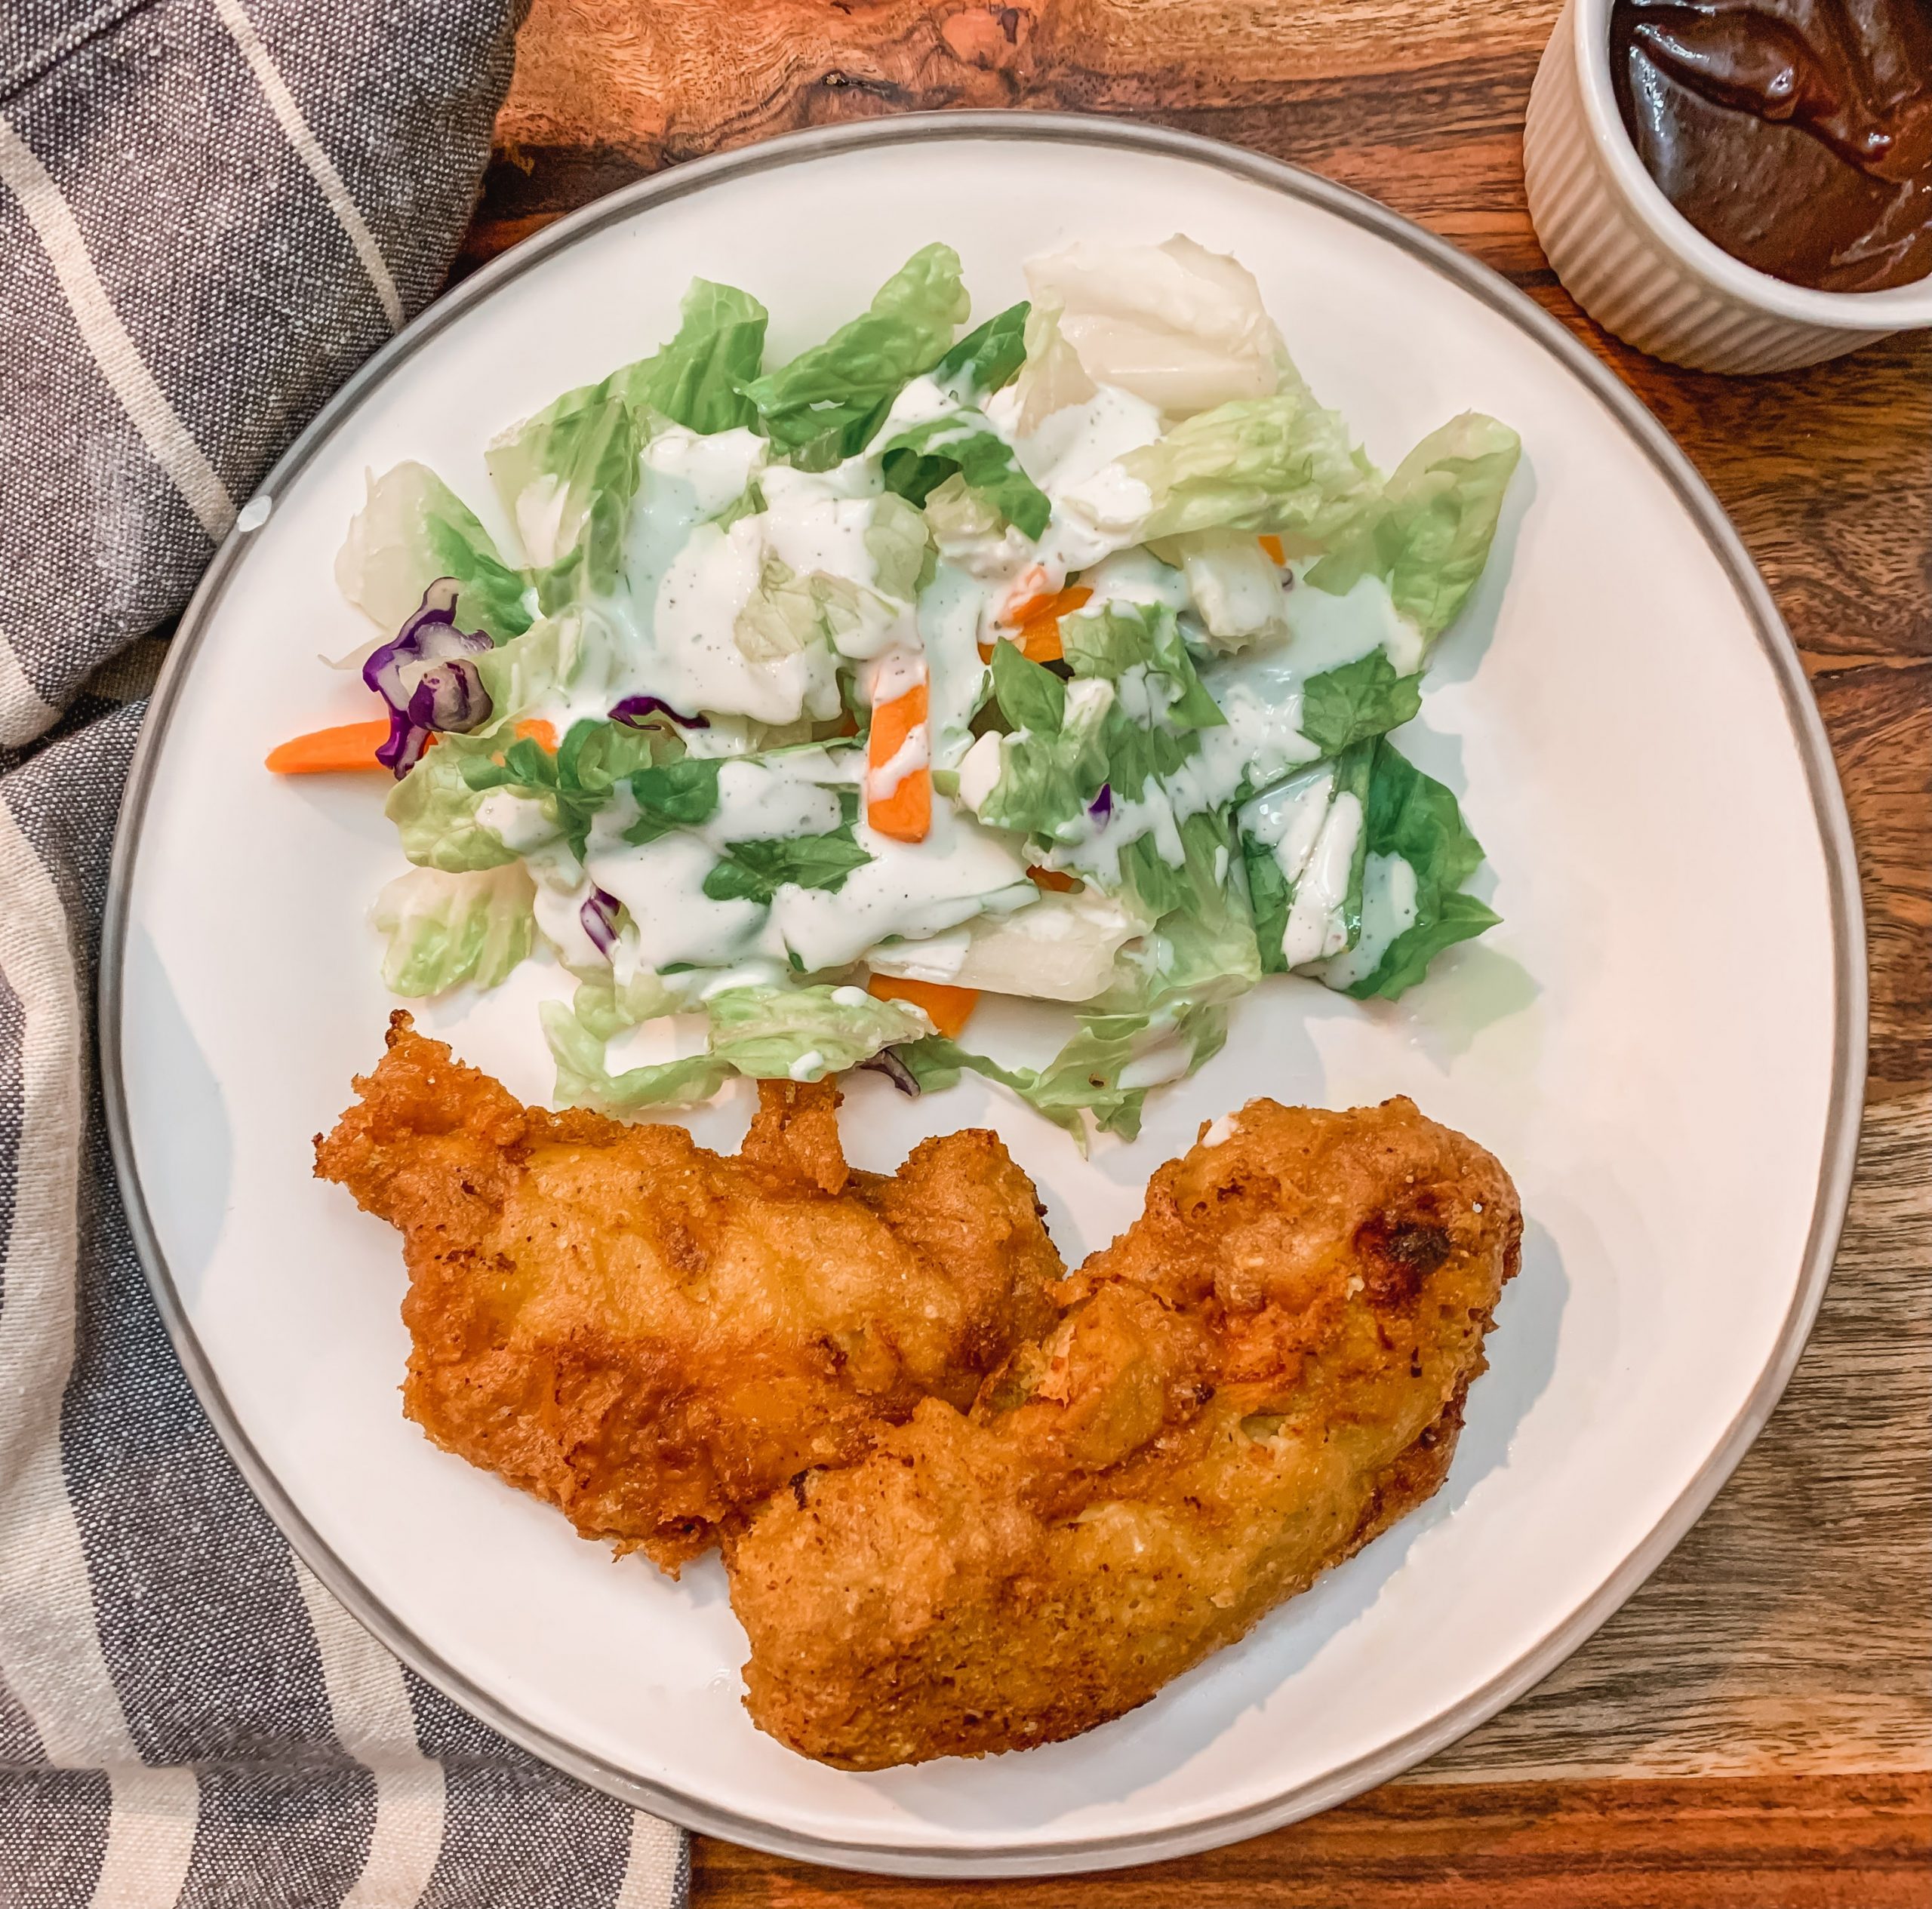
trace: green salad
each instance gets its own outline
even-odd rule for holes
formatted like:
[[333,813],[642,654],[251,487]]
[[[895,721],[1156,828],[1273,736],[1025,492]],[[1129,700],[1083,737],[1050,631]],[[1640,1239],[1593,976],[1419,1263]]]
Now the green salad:
[[[405,996],[494,984],[533,956],[561,964],[575,993],[543,1009],[561,1100],[618,1113],[697,1102],[735,1075],[808,1080],[870,1064],[912,1092],[984,1074],[1084,1139],[1088,1125],[1132,1136],[1149,1090],[1190,1074],[1223,1044],[1231,1003],[1274,973],[1295,973],[1357,998],[1399,994],[1441,951],[1497,920],[1466,887],[1482,856],[1449,791],[1409,763],[1389,735],[1417,713],[1429,650],[1479,578],[1519,451],[1513,432],[1474,413],[1452,419],[1383,475],[1299,377],[1246,269],[1179,236],[1157,247],[1076,247],[1027,266],[1029,298],[972,327],[958,258],[943,244],[921,249],[825,341],[769,368],[764,306],[731,287],[694,282],[670,341],[502,434],[487,453],[503,538],[420,463],[374,478],[337,564],[340,586],[383,632],[363,670],[388,707],[389,811],[411,868],[377,902],[388,985]],[[986,992],[1065,1004],[1066,1043],[1044,1066],[1004,1066],[975,1049],[969,1016]],[[667,1014],[703,1016],[704,1051],[654,1065],[614,1065],[617,1038]]]

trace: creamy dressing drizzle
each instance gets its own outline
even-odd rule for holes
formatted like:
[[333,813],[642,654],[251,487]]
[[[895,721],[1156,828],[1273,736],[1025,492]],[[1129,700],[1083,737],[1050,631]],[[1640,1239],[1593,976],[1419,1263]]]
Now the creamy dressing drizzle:
[[[1170,864],[1184,861],[1181,823],[1252,785],[1294,778],[1243,809],[1242,825],[1273,849],[1294,892],[1283,952],[1293,966],[1337,955],[1346,936],[1343,912],[1363,817],[1354,796],[1333,799],[1330,770],[1294,773],[1319,753],[1299,727],[1307,678],[1383,649],[1400,674],[1420,666],[1423,641],[1374,576],[1336,596],[1306,584],[1304,564],[1282,573],[1244,533],[1184,543],[1178,568],[1134,544],[1152,500],[1119,460],[1161,435],[1160,413],[1144,399],[1105,385],[1021,433],[1011,386],[960,426],[1000,435],[1052,507],[1037,543],[1004,524],[940,536],[941,558],[915,604],[885,593],[869,540],[882,506],[877,457],[862,456],[820,474],[767,464],[765,442],[749,430],[704,436],[666,426],[645,446],[617,592],[574,610],[559,634],[569,688],[533,712],[564,729],[632,694],[653,694],[710,724],[684,736],[691,755],[739,757],[838,715],[841,656],[862,702],[877,706],[924,682],[929,716],[869,776],[858,749],[792,751],[764,763],[726,761],[713,819],[638,847],[621,840],[636,811],[623,791],[597,819],[581,866],[534,803],[497,791],[479,805],[478,819],[531,862],[540,927],[572,966],[601,959],[580,920],[592,883],[621,901],[631,918],[611,961],[631,973],[688,965],[701,975],[666,978],[675,994],[848,967],[871,950],[879,971],[1051,998],[1088,999],[1106,984],[1117,951],[1149,927],[1100,890],[1118,884],[1121,850],[1145,837]],[[1234,639],[1245,647],[1201,664],[1201,677],[1226,717],[1168,784],[1123,798],[1048,859],[1096,884],[1078,895],[1041,894],[1026,878],[1024,850],[973,819],[999,776],[1001,739],[971,734],[991,687],[981,650],[1007,631],[1001,616],[1019,597],[1060,589],[1074,575],[1092,592],[1089,614],[1112,603],[1166,605],[1194,641]],[[728,843],[830,833],[841,826],[840,785],[884,798],[926,768],[957,772],[961,808],[937,798],[926,841],[909,845],[857,825],[854,838],[872,857],[832,891],[782,886],[771,904],[708,899],[702,890]],[[763,592],[831,579],[841,607],[789,648],[740,640],[740,620]],[[1371,911],[1383,947],[1414,917],[1414,881],[1371,858],[1361,943],[1340,961],[1371,971]],[[880,436],[961,412],[959,398],[925,376],[902,390]],[[567,500],[561,487],[530,486],[518,506],[518,526],[533,552],[556,543]],[[1144,669],[1129,669],[1117,686],[1123,709],[1143,725],[1169,728],[1168,690]],[[1122,1084],[1151,1085],[1186,1071],[1186,1048],[1172,1041],[1130,1063]],[[1117,693],[1114,684],[1078,681],[1069,687],[1069,712]],[[755,484],[764,507],[719,524]]]
[[1294,890],[1282,943],[1283,958],[1291,968],[1339,953],[1346,944],[1346,902],[1364,818],[1361,801],[1351,792],[1343,792],[1332,801]]
[[1330,986],[1345,989],[1375,972],[1392,943],[1414,924],[1417,913],[1417,884],[1414,867],[1404,857],[1371,853],[1365,858],[1360,930],[1357,943],[1325,964],[1320,972]]

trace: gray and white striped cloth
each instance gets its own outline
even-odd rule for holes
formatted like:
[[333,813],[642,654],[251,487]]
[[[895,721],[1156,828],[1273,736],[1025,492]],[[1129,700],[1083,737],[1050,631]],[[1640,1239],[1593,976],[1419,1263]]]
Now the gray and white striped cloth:
[[687,1857],[677,1832],[538,1765],[405,1671],[364,1633],[299,1563],[226,1457],[175,1360],[131,1247],[107,1160],[90,1050],[94,946],[114,821],[156,643],[266,467],[333,389],[441,285],[470,211],[512,59],[515,0],[0,0],[0,1904],[6,1909],[593,1908],[681,1904]]

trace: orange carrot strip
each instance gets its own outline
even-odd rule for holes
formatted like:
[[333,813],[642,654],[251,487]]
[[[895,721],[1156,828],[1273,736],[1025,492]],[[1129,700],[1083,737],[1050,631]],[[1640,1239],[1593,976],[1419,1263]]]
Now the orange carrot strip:
[[932,790],[929,767],[921,766],[904,773],[888,792],[876,792],[871,783],[892,761],[917,728],[926,724],[928,712],[928,687],[922,682],[872,710],[868,752],[867,823],[875,832],[899,840],[915,843],[924,839],[931,825]]
[[1044,620],[1056,621],[1079,610],[1091,600],[1093,592],[1088,586],[1072,586],[1051,593],[1030,595],[1023,601],[1010,604],[1001,613],[1001,620],[1005,624],[1021,628]]
[[558,746],[558,737],[553,724],[546,718],[531,718],[519,721],[515,726],[513,734],[518,738],[534,740],[546,753],[555,754]]
[[1037,886],[1044,890],[1064,893],[1075,890],[1081,885],[1075,878],[1062,872],[1038,866],[1031,866],[1026,870],[1028,878]]
[[1265,554],[1278,566],[1284,565],[1286,561],[1282,541],[1278,536],[1271,533],[1263,533],[1259,536],[1258,541]]
[[868,991],[878,999],[903,1001],[923,1010],[941,1035],[957,1038],[975,1009],[980,992],[976,989],[874,974],[868,979]]
[[277,746],[266,757],[266,767],[272,773],[287,775],[380,770],[374,751],[389,736],[390,724],[384,718],[330,727],[298,736]]
[[1029,659],[1041,664],[1063,660],[1064,653],[1057,617],[1032,619],[1021,627],[1018,633],[1019,647]]

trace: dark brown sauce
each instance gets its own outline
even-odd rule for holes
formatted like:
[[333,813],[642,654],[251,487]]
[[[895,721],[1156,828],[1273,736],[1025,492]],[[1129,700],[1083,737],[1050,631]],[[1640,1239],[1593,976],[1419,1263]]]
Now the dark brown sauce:
[[1745,263],[1790,282],[1832,291],[1869,291],[1914,283],[1932,273],[1932,0],[1615,0],[1611,27],[1611,72],[1623,121],[1645,166],[1674,205],[1704,235]]

